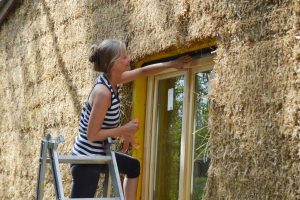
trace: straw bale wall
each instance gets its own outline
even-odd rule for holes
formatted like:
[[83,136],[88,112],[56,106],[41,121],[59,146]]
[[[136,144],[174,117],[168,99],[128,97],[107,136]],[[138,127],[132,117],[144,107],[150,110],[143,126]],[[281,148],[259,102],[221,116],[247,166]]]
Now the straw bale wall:
[[[34,199],[37,174],[40,140],[48,131],[55,135],[63,134],[66,142],[58,148],[60,152],[70,152],[77,130],[77,122],[82,103],[86,98],[96,74],[92,71],[87,60],[88,46],[105,38],[117,38],[128,42],[130,52],[135,62],[152,55],[171,50],[189,48],[213,39],[217,42],[218,46],[215,70],[217,74],[213,84],[213,93],[211,99],[211,113],[210,138],[212,162],[209,173],[205,199],[299,199],[300,190],[299,175],[300,93],[299,61],[300,57],[299,36],[299,1],[218,1],[130,0],[76,1],[24,0],[0,27],[0,110],[2,117],[0,124],[0,199]],[[62,172],[66,196],[70,191],[71,180],[69,166],[63,165]],[[54,194],[51,179],[47,179],[44,199],[53,199]],[[128,98],[126,91],[122,98]],[[126,107],[132,105],[126,101]],[[125,122],[129,116],[125,114]]]
[[[123,33],[122,4],[116,2],[104,1],[96,4],[91,1],[27,1],[22,3],[1,27],[0,37],[1,51],[0,84],[1,104],[0,109],[3,118],[0,123],[1,136],[0,189],[0,199],[34,199],[37,176],[40,141],[49,131],[55,136],[60,134],[64,135],[66,141],[59,148],[60,152],[70,153],[78,127],[79,112],[96,76],[88,62],[88,48],[92,43],[110,36],[115,38],[124,39]],[[45,194],[45,199],[53,199],[54,193],[51,179],[47,179]],[[64,182],[71,183],[69,165],[62,165]],[[70,191],[70,184],[65,185],[66,196]],[[49,169],[47,176],[51,177]]]
[[299,137],[300,132],[299,121],[300,96],[299,83],[300,78],[299,51],[299,1],[260,1],[244,2],[235,1],[224,5],[223,26],[220,32],[220,39],[215,69],[218,75],[214,83],[214,90],[211,102],[211,135],[210,139],[212,162],[209,172],[209,177],[207,187],[206,199],[300,199]]

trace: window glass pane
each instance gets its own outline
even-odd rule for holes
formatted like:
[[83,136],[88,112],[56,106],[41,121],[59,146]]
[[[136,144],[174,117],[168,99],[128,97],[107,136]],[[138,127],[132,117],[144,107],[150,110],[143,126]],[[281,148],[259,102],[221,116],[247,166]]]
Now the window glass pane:
[[201,72],[195,74],[195,79],[194,104],[195,109],[194,118],[194,123],[193,146],[193,166],[192,189],[192,200],[201,200],[204,193],[204,188],[206,183],[208,166],[209,166],[209,161],[208,140],[209,135],[208,134],[208,100],[207,96],[209,92],[209,79],[212,74],[211,72]]
[[184,92],[183,94],[184,86],[184,76],[179,76],[177,77],[161,80],[160,80],[158,85],[157,122],[157,137],[156,162],[155,175],[154,200],[178,200],[179,184],[180,160],[180,149],[182,128],[183,106]]

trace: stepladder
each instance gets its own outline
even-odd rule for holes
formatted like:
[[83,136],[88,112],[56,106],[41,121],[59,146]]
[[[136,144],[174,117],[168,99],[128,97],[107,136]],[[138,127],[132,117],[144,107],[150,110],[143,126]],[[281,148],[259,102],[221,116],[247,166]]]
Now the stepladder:
[[[50,134],[48,134],[47,137],[41,140],[41,144],[40,153],[38,175],[36,194],[36,200],[42,200],[44,195],[45,181],[46,175],[46,167],[49,163],[51,168],[53,178],[56,200],[83,200],[87,199],[92,200],[124,200],[124,196],[121,182],[117,165],[116,160],[115,154],[111,147],[111,141],[109,138],[106,148],[106,155],[83,156],[75,155],[58,155],[57,150],[58,145],[64,141],[63,136],[59,136],[53,140]],[[104,172],[105,175],[103,183],[103,190],[102,197],[88,198],[69,198],[64,196],[64,192],[61,174],[60,171],[59,164],[63,163],[76,164],[104,164],[108,166],[106,172]],[[113,185],[113,195],[112,192],[112,187]]]

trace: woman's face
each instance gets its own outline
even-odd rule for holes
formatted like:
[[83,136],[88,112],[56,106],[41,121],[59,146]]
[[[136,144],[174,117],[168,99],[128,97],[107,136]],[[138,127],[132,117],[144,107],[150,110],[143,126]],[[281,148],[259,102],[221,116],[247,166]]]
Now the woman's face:
[[114,63],[113,68],[119,69],[117,70],[121,72],[122,72],[130,70],[130,63],[131,59],[130,58],[127,54],[126,50],[122,48],[120,56]]

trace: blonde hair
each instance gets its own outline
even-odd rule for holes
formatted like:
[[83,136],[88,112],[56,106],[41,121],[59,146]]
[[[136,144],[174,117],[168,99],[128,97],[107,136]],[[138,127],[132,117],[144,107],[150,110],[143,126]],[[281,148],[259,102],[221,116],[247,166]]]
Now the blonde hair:
[[109,75],[111,70],[111,68],[116,60],[120,57],[121,53],[122,50],[126,50],[126,46],[125,45],[122,41],[118,40],[110,39],[106,39],[98,45],[95,45],[95,44],[91,46],[90,51],[89,61],[93,63],[93,67],[95,71],[102,72],[107,75]]

